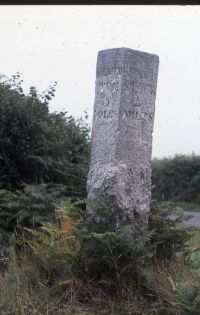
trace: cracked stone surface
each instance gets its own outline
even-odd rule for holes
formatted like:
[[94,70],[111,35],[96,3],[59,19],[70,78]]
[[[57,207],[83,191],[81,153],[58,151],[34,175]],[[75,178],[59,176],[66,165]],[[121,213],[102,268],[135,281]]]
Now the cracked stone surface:
[[[98,56],[96,70],[95,95],[92,134],[91,159],[91,163],[87,181],[88,200],[110,204],[114,207],[118,207],[125,210],[125,215],[133,219],[144,213],[148,219],[148,214],[150,209],[151,187],[151,166],[152,138],[155,110],[155,105],[159,59],[157,55],[147,53],[126,48],[117,48],[99,51]],[[143,224],[147,225],[147,219]]]

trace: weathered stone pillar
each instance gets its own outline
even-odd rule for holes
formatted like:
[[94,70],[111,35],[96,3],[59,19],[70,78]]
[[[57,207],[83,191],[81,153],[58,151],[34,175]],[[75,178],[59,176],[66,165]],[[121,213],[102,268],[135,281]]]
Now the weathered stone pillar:
[[152,136],[154,119],[156,91],[159,60],[157,55],[147,53],[126,48],[117,48],[104,50],[98,53],[98,57],[96,71],[96,84],[92,134],[91,163],[87,183],[88,199],[100,202],[120,208],[124,210],[124,217],[134,219],[142,214],[146,214],[146,219],[143,220],[146,227],[148,215],[150,208],[151,186],[151,166]]

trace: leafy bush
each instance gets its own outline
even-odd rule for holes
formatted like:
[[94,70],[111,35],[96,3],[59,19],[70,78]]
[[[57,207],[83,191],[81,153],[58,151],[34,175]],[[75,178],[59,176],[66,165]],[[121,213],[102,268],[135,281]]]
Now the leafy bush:
[[190,156],[184,155],[177,155],[173,158],[153,159],[152,164],[152,183],[154,188],[152,192],[153,198],[159,201],[187,202],[191,202],[195,203],[200,204],[200,156],[194,154]]
[[53,211],[55,208],[55,203],[59,198],[63,198],[64,193],[66,189],[65,186],[56,184],[41,184],[39,185],[25,185],[23,190],[18,190],[13,192],[6,190],[0,190],[0,227],[6,231],[12,232],[25,226],[30,227],[41,225],[45,222],[48,222],[52,220]]
[[65,185],[67,194],[82,197],[85,195],[85,184],[88,167],[89,153],[89,130],[87,125],[82,118],[76,120],[65,112],[55,113],[50,113],[48,103],[54,95],[56,83],[52,83],[48,90],[40,95],[35,87],[31,87],[28,95],[25,95],[21,86],[22,80],[19,74],[9,80],[5,77],[1,78],[0,85],[0,110],[1,114],[0,127],[0,189],[5,189],[14,191],[21,188],[26,184],[57,183]]
[[[135,238],[130,230],[130,221],[114,229],[106,219],[106,212],[102,210],[101,219],[104,223],[104,229],[97,227],[97,222],[88,221],[85,214],[83,202],[72,204],[70,200],[61,202],[56,206],[55,221],[33,229],[25,228],[23,234],[18,235],[18,247],[17,256],[13,263],[17,266],[17,274],[13,275],[11,266],[1,280],[2,284],[0,294],[6,296],[6,303],[1,304],[0,310],[4,315],[5,309],[16,309],[16,314],[23,315],[22,306],[29,309],[30,314],[79,314],[137,314],[182,315],[191,314],[195,315],[199,314],[199,275],[184,258],[184,243],[187,237],[176,225],[183,219],[179,218],[174,221],[166,215],[167,209],[162,210],[152,205],[151,224],[149,233],[143,232]],[[8,289],[12,291],[12,301],[9,300]],[[161,236],[161,229],[164,229]],[[171,241],[172,246],[168,247]],[[165,254],[169,251],[170,255]]]
[[199,275],[191,266],[187,264],[182,260],[176,260],[167,265],[159,263],[155,264],[154,269],[154,278],[152,282],[152,286],[157,296],[157,300],[161,302],[158,308],[160,312],[157,314],[168,315],[185,315],[189,314],[198,315],[200,310],[200,303],[199,294],[200,290],[199,281]]
[[175,209],[177,208],[172,207],[171,203],[167,203],[159,204],[152,200],[149,221],[149,228],[152,232],[151,244],[151,249],[153,250],[155,259],[164,260],[170,260],[175,259],[176,254],[181,252],[187,254],[187,246],[186,242],[189,240],[190,236],[189,231],[184,227],[183,223],[189,216],[185,215],[182,211]]
[[[144,231],[134,237],[130,227],[133,222],[128,221],[111,231],[102,228],[94,230],[94,224],[86,219],[85,212],[81,210],[79,205],[74,205],[69,202],[62,202],[60,206],[57,206],[56,215],[57,221],[53,224],[46,224],[38,230],[27,230],[31,235],[31,239],[22,241],[34,248],[34,254],[41,260],[41,264],[47,268],[49,274],[52,267],[61,270],[57,265],[56,259],[62,257],[61,261],[65,263],[64,271],[70,264],[70,268],[74,267],[76,271],[76,276],[81,277],[82,274],[88,278],[92,279],[105,287],[111,288],[113,292],[121,292],[122,288],[130,286],[141,287],[144,279],[146,280],[151,278],[151,271],[152,261],[168,261],[176,258],[175,255],[179,252],[185,252],[186,248],[185,242],[189,237],[189,233],[176,225],[182,220],[182,215],[175,220],[169,218],[166,210],[161,210],[154,205],[151,212],[149,233]],[[101,218],[106,222],[106,214],[103,210]],[[75,275],[74,270],[69,272]],[[46,261],[42,260],[44,255]],[[109,210],[107,214],[109,218]]]
[[4,250],[2,246],[8,242],[11,237],[7,233],[24,226],[31,227],[40,225],[44,222],[51,221],[54,208],[54,203],[60,198],[70,197],[76,199],[76,198],[85,197],[86,193],[85,183],[88,169],[89,151],[89,129],[86,122],[82,118],[76,119],[64,112],[49,113],[49,101],[54,97],[56,84],[54,81],[45,92],[39,94],[35,87],[31,87],[28,95],[25,95],[22,88],[22,80],[20,74],[15,74],[10,80],[4,76],[0,76],[0,111],[1,115],[0,126],[0,228],[5,232],[3,237],[0,241],[0,249]]

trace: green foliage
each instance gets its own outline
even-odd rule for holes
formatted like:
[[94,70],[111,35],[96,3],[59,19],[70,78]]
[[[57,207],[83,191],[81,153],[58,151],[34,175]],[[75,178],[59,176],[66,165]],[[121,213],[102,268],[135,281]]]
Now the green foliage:
[[[72,198],[85,197],[86,193],[85,183],[88,169],[89,151],[89,130],[86,122],[81,118],[77,120],[63,112],[49,112],[49,101],[54,97],[55,89],[57,82],[53,82],[48,89],[41,94],[39,94],[35,87],[31,87],[28,95],[25,95],[22,88],[22,81],[21,77],[18,73],[9,79],[4,76],[0,76],[0,113],[1,117],[0,122],[0,228],[6,232],[13,231],[17,228],[25,226],[29,227],[39,225],[46,221],[50,220],[54,209],[54,204],[60,197],[64,198],[67,196]],[[4,242],[2,237],[1,245]]]
[[188,244],[192,250],[192,252],[190,256],[190,261],[193,267],[197,269],[199,269],[200,267],[200,229],[198,228],[191,227],[189,231],[190,235],[191,236],[189,242],[188,240]]
[[[105,289],[121,298],[126,294],[130,287],[135,290],[144,290],[144,282],[151,280],[152,272],[150,264],[152,256],[151,249],[147,245],[152,236],[152,231],[147,232],[145,231],[134,231],[137,225],[137,221],[125,220],[120,224],[116,224],[115,216],[119,219],[122,215],[119,210],[114,210],[101,205],[94,205],[92,210],[94,214],[87,222],[87,233],[85,237],[85,247],[84,249],[85,255],[88,259],[84,259],[84,269],[88,277],[93,279]],[[89,206],[91,209],[91,204]],[[113,217],[114,225],[112,219]]]
[[171,303],[172,305],[177,303],[178,304],[182,303],[182,307],[187,313],[188,314],[197,314],[198,311],[200,311],[200,303],[196,301],[199,291],[199,289],[198,287],[194,285],[190,285],[189,287],[186,285],[175,282],[173,279],[169,278],[169,279],[171,286],[172,291],[174,292],[176,297],[178,301],[173,303],[173,301],[171,301]]
[[200,296],[199,275],[190,265],[185,263],[184,261],[176,260],[167,265],[159,264],[155,265],[155,277],[153,287],[159,301],[161,302],[158,306],[158,314],[165,315],[198,315],[200,310]]
[[34,314],[41,315],[48,314],[48,308],[50,308],[50,303],[46,303],[46,300],[49,295],[48,287],[45,287],[45,281],[44,283],[38,270],[35,265],[27,261],[26,263],[18,259],[18,258],[13,250],[10,251],[8,267],[4,276],[0,275],[0,313],[3,315],[23,315]]
[[[15,308],[15,314],[23,315],[23,309],[29,309],[30,314],[84,314],[92,315],[106,313],[104,314],[175,315],[199,314],[199,277],[196,270],[191,267],[181,254],[184,253],[184,243],[187,238],[177,225],[182,221],[182,215],[178,216],[175,221],[169,218],[167,209],[162,210],[152,203],[150,232],[142,232],[134,237],[131,228],[132,222],[125,222],[120,226],[113,228],[109,221],[110,215],[107,211],[108,221],[106,223],[106,211],[98,209],[99,216],[104,224],[104,230],[97,227],[97,222],[88,221],[83,208],[84,201],[73,203],[63,200],[57,204],[54,219],[51,224],[45,222],[42,227],[33,228],[25,228],[23,233],[18,235],[17,244],[18,253],[13,266],[9,265],[7,272],[4,277],[0,278],[1,285],[0,296],[5,296],[5,303],[0,303],[0,310],[4,315],[5,310],[12,312]],[[169,247],[170,242],[174,245]],[[166,254],[169,250],[171,255]]]
[[41,225],[45,222],[51,221],[52,214],[55,207],[55,202],[61,198],[63,198],[63,191],[65,191],[65,187],[61,185],[55,184],[41,184],[39,185],[25,185],[23,190],[18,190],[13,192],[6,190],[0,190],[0,227],[7,231],[13,231],[18,228],[19,229],[25,226],[34,226]]
[[200,249],[193,251],[190,257],[190,262],[191,262],[193,267],[199,269],[200,267]]
[[171,203],[165,203],[160,205],[152,200],[149,221],[149,229],[154,232],[151,239],[151,247],[154,253],[154,258],[161,260],[169,260],[174,259],[178,252],[183,252],[187,253],[187,248],[186,243],[190,237],[189,231],[185,229],[184,225],[182,224],[188,217],[181,211],[177,210],[171,206]]
[[143,271],[143,265],[148,269],[146,265],[149,253],[145,243],[148,236],[144,235],[139,236],[136,241],[125,226],[112,232],[107,231],[101,232],[90,231],[84,214],[77,205],[73,205],[69,202],[65,203],[62,202],[60,207],[57,207],[57,220],[53,225],[47,224],[36,230],[30,229],[26,230],[26,237],[20,241],[31,249],[33,262],[34,258],[37,263],[48,275],[48,279],[55,282],[57,278],[62,276],[62,281],[54,285],[60,288],[60,285],[72,285],[74,277],[80,281],[87,281],[86,279],[94,281],[100,286],[107,290],[122,296],[124,291],[131,285],[138,283],[142,284],[142,278],[147,275]]
[[67,214],[72,208],[74,211],[74,206],[67,200],[61,210],[58,206],[55,215],[55,221],[51,223],[47,223],[38,229],[29,229],[25,228],[25,233],[21,239],[20,244],[28,246],[32,253],[32,258],[40,269],[47,274],[50,282],[56,281],[57,277],[62,278],[61,282],[58,283],[58,286],[62,285],[65,281],[66,276],[68,283],[70,283],[69,279],[75,277],[78,269],[79,271],[79,254],[81,250],[81,238],[76,236],[76,232],[80,235],[80,232],[73,229],[77,229],[74,224],[73,218]]
[[[87,205],[95,214],[88,219],[85,212],[85,201],[71,202],[86,195],[85,184],[88,167],[89,145],[89,129],[82,119],[76,120],[65,113],[49,113],[48,102],[54,97],[56,82],[51,84],[47,91],[39,94],[35,87],[31,87],[28,96],[23,93],[21,76],[18,74],[9,79],[1,77],[0,90],[0,226],[1,231],[0,244],[1,253],[0,294],[0,313],[4,315],[49,314],[53,315],[62,314],[103,314],[124,314],[195,315],[200,314],[198,262],[198,250],[189,255],[188,248],[190,233],[181,225],[184,219],[183,213],[178,213],[174,207],[166,203],[160,206],[153,201],[149,221],[149,231],[140,231],[137,227],[143,218],[132,221],[124,218],[123,211],[99,205]],[[200,158],[195,156],[189,157],[177,156],[173,159],[153,160],[153,183],[155,187],[153,194],[157,200],[192,201],[199,203],[200,183]],[[10,251],[10,246],[14,243],[14,251]]]
[[3,77],[0,83],[0,111],[1,115],[0,124],[0,188],[11,190],[21,189],[24,184],[58,183],[66,186],[66,195],[84,196],[85,192],[85,183],[88,166],[89,146],[89,130],[86,123],[82,119],[76,120],[71,116],[67,116],[65,112],[55,113],[49,113],[48,103],[54,95],[56,82],[51,85],[47,91],[40,95],[35,87],[31,87],[28,96],[23,93],[21,76],[18,74],[9,80]]
[[190,212],[200,212],[200,204],[197,204],[189,202],[190,203],[186,202],[174,202],[170,204],[172,205],[171,206],[175,208],[180,208],[180,210]]
[[177,155],[173,158],[154,159],[152,162],[152,183],[154,187],[152,192],[153,198],[159,201],[189,202],[200,204],[200,156],[193,155],[189,156],[183,155]]
[[[153,206],[150,221],[150,230],[141,232],[136,235],[133,234],[131,227],[135,222],[128,221],[119,226],[109,231],[106,225],[104,231],[101,224],[100,229],[94,228],[97,224],[86,219],[85,212],[81,210],[79,204],[72,204],[69,202],[61,202],[60,206],[57,206],[57,221],[52,225],[46,224],[38,230],[27,230],[31,235],[30,239],[22,240],[34,250],[34,254],[49,274],[55,275],[59,270],[62,270],[62,275],[69,277],[69,273],[84,280],[86,278],[92,279],[105,289],[122,297],[125,291],[131,287],[136,290],[143,289],[152,278],[152,262],[157,260],[164,261],[175,260],[177,252],[182,253],[186,248],[185,242],[189,238],[188,233],[176,225],[183,219],[182,214],[175,219],[169,218],[169,211],[162,210]],[[103,208],[101,215],[101,221],[107,222],[107,216],[109,221],[110,213]],[[63,267],[58,266],[58,261],[63,263]],[[100,214],[100,207],[98,211]]]

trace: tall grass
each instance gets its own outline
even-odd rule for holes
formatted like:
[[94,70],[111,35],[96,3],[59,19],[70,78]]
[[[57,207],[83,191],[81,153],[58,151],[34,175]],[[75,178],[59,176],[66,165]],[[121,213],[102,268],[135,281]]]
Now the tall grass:
[[[125,226],[112,231],[107,230],[96,232],[90,230],[84,213],[80,208],[69,203],[64,203],[57,207],[56,220],[53,224],[46,224],[42,227],[37,229],[24,229],[22,233],[17,236],[15,246],[11,246],[7,253],[6,259],[7,263],[6,269],[0,273],[0,315],[44,315],[73,314],[94,315],[98,314],[117,315],[131,314],[136,315],[179,315],[200,314],[200,303],[199,294],[200,290],[198,269],[193,268],[188,255],[188,251],[185,242],[187,235],[166,215],[166,211],[162,211],[154,206],[151,217],[151,229],[147,234],[141,235],[136,240],[130,237]],[[170,251],[171,255],[166,255],[165,250]],[[160,235],[162,229],[164,234]]]

